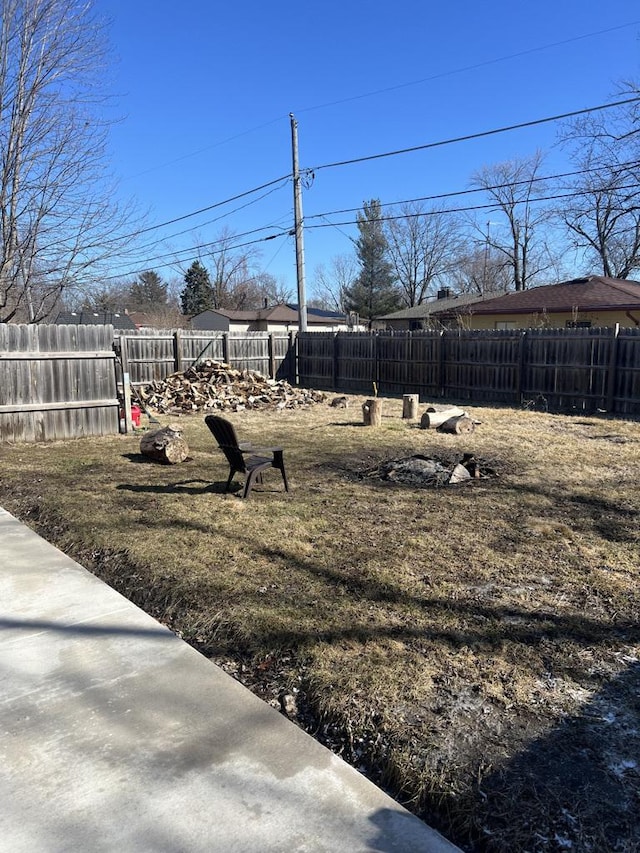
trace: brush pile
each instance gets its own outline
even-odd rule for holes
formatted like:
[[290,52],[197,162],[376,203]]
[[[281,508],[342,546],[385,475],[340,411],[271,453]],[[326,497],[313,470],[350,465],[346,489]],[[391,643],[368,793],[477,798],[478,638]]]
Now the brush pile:
[[146,407],[160,413],[171,414],[206,411],[223,411],[238,412],[248,409],[291,409],[314,404],[326,400],[323,393],[309,389],[294,388],[285,380],[270,379],[256,371],[235,369],[226,363],[210,360],[206,360],[181,372],[175,373],[162,380],[157,380],[138,389],[139,396]]

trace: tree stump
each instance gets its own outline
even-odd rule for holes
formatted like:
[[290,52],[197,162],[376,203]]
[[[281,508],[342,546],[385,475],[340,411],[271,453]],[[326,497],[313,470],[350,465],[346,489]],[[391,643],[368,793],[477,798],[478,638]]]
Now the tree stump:
[[366,400],[362,407],[363,417],[363,422],[365,426],[380,426],[382,418],[382,400],[377,398]]
[[182,438],[180,428],[174,425],[169,425],[161,429],[145,434],[141,439],[140,448],[142,454],[165,464],[174,464],[183,462],[187,459],[189,450],[186,441]]
[[413,420],[417,418],[418,411],[419,395],[417,394],[405,394],[403,397],[403,407],[402,418]]

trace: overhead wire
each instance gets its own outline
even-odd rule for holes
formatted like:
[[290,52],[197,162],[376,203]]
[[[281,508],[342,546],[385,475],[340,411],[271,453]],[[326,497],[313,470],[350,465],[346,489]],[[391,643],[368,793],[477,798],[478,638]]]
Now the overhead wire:
[[[489,130],[410,147],[320,165],[313,168],[304,170],[310,173],[326,169],[357,164],[373,160],[396,156],[422,150],[426,150],[530,127],[626,105],[640,101],[640,96],[637,96],[595,106]],[[133,232],[105,241],[105,245],[136,237],[141,235],[196,216],[280,183],[291,180],[292,175],[286,174],[251,189],[191,212],[152,226],[145,227]],[[173,258],[177,254],[189,254],[214,245],[220,240],[202,244],[171,252]],[[312,229],[357,224],[358,220],[324,225],[307,225],[307,229]],[[458,209],[461,211],[489,209],[496,206],[490,204]],[[460,195],[481,190],[472,189],[449,194],[450,193],[439,194],[443,198]],[[156,260],[163,260],[168,254],[145,259],[139,266],[142,266]],[[326,213],[306,217],[304,221],[321,216],[325,218],[333,213]],[[135,273],[128,272],[106,277],[110,279],[126,276]],[[243,232],[242,236],[265,230],[267,226],[247,232]],[[285,232],[255,241],[260,242],[284,235]],[[150,243],[151,246],[161,243],[163,239]],[[167,266],[174,265],[179,262],[174,260],[173,264],[160,265]],[[557,198],[570,197],[570,194],[559,196]],[[436,196],[413,200],[427,200]],[[356,209],[352,209],[345,212],[351,212]],[[564,176],[571,176],[571,172]]]
[[[541,183],[602,171],[598,166],[584,169],[550,175],[536,176],[530,178],[454,191],[389,202],[380,202],[380,207],[386,207],[403,205],[426,201],[435,201],[443,199],[491,191],[535,183]],[[319,218],[326,218],[327,216],[358,212],[362,209],[361,204],[359,207],[333,210],[315,214],[305,215],[305,223],[309,220]],[[624,170],[626,168],[636,166],[636,161],[630,161],[625,163],[617,164],[616,169]]]
[[[400,219],[423,218],[445,214],[451,214],[484,210],[500,210],[501,208],[498,202],[494,201],[483,205],[473,205],[457,208],[441,209],[409,213],[404,212],[396,215],[374,217],[369,221],[376,222],[394,221]],[[575,197],[580,197],[584,195],[583,190],[574,192],[562,193],[546,196],[537,196],[524,199],[514,199],[512,203],[516,206],[527,204],[532,204],[545,201],[552,201]],[[354,225],[358,224],[358,220],[354,219],[335,223],[331,222],[310,225],[306,225],[306,230],[316,230],[335,226],[339,231],[339,226]],[[618,189],[638,188],[636,184],[618,186]]]
[[390,86],[306,108],[298,109],[295,113],[300,114],[365,99],[434,81],[458,74],[479,69],[553,48],[563,46],[596,36],[603,35],[640,24],[640,21],[633,21],[624,24],[546,44],[514,53],[445,71],[423,78]]
[[279,183],[290,180],[292,175],[286,174],[246,191],[191,212],[154,225],[138,229],[131,233],[119,236],[110,241],[104,242],[115,242],[128,239],[132,239],[150,231],[156,230],[196,216],[235,201]]
[[316,172],[325,169],[357,164],[365,162],[434,148],[487,137],[543,124],[575,117],[640,101],[640,96],[635,97],[568,112],[538,119],[456,137],[438,141],[380,153],[314,166],[311,171]]
[[[275,239],[289,236],[289,231],[276,234],[235,245],[226,247],[218,251],[212,251],[208,254],[214,255],[224,251],[231,251]],[[101,277],[104,281],[122,278],[139,274],[146,271],[147,267],[141,266],[124,273],[115,274]],[[154,264],[155,269],[162,269],[172,267],[179,267],[184,263],[184,259],[182,260],[177,259],[163,264]],[[194,252],[192,251],[192,257]]]
[[[282,188],[283,184],[281,186],[275,187],[257,198],[235,208],[220,216],[207,221],[198,223],[195,227],[200,228],[213,224],[229,216],[257,203]],[[176,237],[193,232],[194,226],[175,233],[163,236],[163,237],[138,247],[139,251],[156,246]],[[266,228],[272,226],[264,226]]]

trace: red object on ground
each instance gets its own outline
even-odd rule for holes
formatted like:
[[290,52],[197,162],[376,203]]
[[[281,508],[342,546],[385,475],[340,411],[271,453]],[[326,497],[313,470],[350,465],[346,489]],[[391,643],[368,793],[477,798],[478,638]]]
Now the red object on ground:
[[[142,412],[139,406],[135,404],[131,404],[131,419],[134,427],[140,427],[141,417]],[[124,421],[125,414],[124,412],[124,408],[120,408],[120,417],[121,421]]]

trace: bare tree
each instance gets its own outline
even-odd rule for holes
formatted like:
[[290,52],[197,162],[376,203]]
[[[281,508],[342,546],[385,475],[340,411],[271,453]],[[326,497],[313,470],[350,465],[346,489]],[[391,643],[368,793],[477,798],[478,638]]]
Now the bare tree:
[[448,280],[452,283],[457,292],[472,293],[479,295],[504,293],[509,290],[511,282],[511,274],[503,254],[493,249],[485,242],[484,246],[476,245],[471,248],[463,250],[457,257],[448,276]]
[[101,87],[107,51],[103,28],[93,12],[91,0],[2,0],[0,26],[0,322],[23,318],[35,323],[45,318],[67,288],[80,287],[97,273],[100,263],[121,247],[116,236],[125,226],[126,214],[113,207],[111,188],[106,186],[104,155],[108,124],[103,117],[105,102]]
[[258,252],[254,250],[238,250],[233,247],[237,236],[225,227],[213,244],[215,248],[210,254],[210,275],[213,292],[213,308],[241,309],[254,307],[257,297],[252,283],[255,276],[255,267],[258,257]]
[[358,273],[358,263],[354,255],[339,255],[332,257],[327,269],[323,264],[319,264],[314,271],[313,291],[314,299],[318,307],[341,312],[345,310],[344,305],[345,291],[353,285]]
[[449,271],[459,243],[459,232],[456,221],[450,214],[446,214],[435,208],[428,210],[418,203],[407,203],[400,208],[399,215],[390,219],[386,225],[389,258],[393,266],[403,302],[409,307],[420,305],[431,294],[438,279]]
[[[573,162],[581,172],[567,187],[576,195],[562,205],[561,217],[574,241],[577,249],[584,250],[587,259],[595,262],[605,276],[625,279],[640,268],[640,103],[636,101],[621,106],[605,115],[591,114],[573,122],[564,130],[564,142],[571,150]],[[622,86],[622,94],[639,95],[640,89],[637,84],[629,83]]]
[[483,223],[476,223],[476,229],[485,239],[488,247],[501,255],[510,271],[513,286],[516,291],[527,289],[550,265],[550,254],[546,245],[545,226],[551,215],[548,208],[535,201],[544,195],[544,183],[539,174],[543,158],[541,152],[527,158],[514,160],[483,168],[472,177],[472,185],[484,190],[496,206],[496,212],[490,215],[503,214],[505,221],[505,228],[484,231]]

